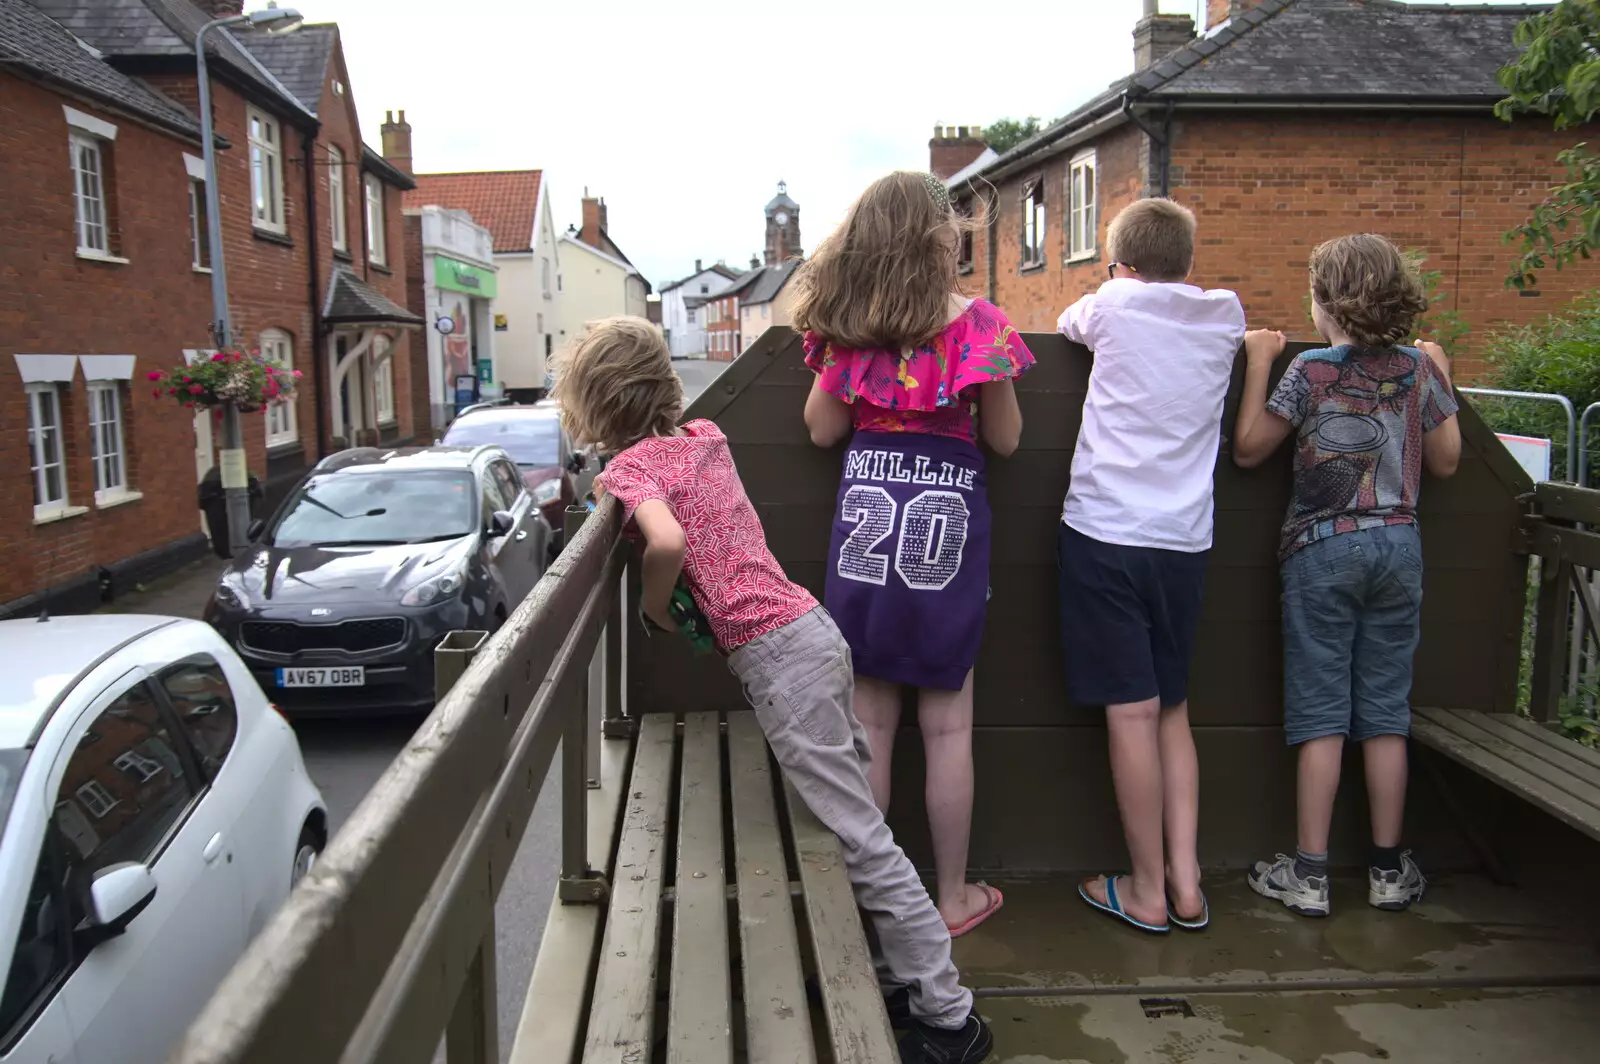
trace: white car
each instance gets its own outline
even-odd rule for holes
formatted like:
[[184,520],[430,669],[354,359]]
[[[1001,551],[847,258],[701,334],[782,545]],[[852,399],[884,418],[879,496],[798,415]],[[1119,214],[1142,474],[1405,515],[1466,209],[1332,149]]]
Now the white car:
[[0,942],[6,979],[0,1001],[0,1061],[22,1064],[160,1064],[243,951],[311,866],[326,840],[327,810],[306,772],[296,738],[233,651],[210,626],[194,621],[139,615],[100,615],[0,622]]

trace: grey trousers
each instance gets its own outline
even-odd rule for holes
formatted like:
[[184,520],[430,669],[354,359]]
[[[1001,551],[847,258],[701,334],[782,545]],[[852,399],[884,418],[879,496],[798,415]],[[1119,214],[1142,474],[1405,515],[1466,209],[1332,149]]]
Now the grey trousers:
[[910,989],[912,1015],[937,1027],[961,1028],[972,1009],[972,993],[962,986],[952,960],[949,932],[914,868],[897,844],[872,796],[866,770],[872,756],[865,732],[852,710],[853,674],[848,647],[828,613],[820,608],[735,650],[729,658],[781,767],[814,814],[841,839],[857,903],[872,921],[881,950],[880,979]]

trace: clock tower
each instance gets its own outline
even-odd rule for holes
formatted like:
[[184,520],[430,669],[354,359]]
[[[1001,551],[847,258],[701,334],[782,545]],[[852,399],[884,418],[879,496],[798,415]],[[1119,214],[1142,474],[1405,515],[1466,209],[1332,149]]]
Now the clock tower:
[[774,266],[790,259],[797,259],[803,257],[798,216],[800,207],[787,193],[786,182],[779,181],[777,195],[765,206],[765,265]]

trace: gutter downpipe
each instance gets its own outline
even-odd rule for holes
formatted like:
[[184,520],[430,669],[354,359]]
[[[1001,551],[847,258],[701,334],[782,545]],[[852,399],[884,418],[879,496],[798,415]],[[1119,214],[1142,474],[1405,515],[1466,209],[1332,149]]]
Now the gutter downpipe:
[[1130,93],[1124,92],[1122,97],[1121,114],[1136,125],[1149,139],[1159,161],[1159,196],[1168,197],[1170,190],[1170,144],[1173,104],[1168,100],[1164,122],[1165,128],[1164,133],[1159,132],[1148,124],[1143,117],[1133,111],[1133,98]]
[[313,466],[328,454],[328,432],[322,404],[332,403],[328,391],[326,357],[322,347],[323,329],[320,289],[320,271],[318,251],[318,220],[315,183],[315,132],[303,133],[303,151],[305,166],[308,241],[310,270],[309,288],[312,329],[313,380],[318,399],[318,407],[315,412],[317,452]]

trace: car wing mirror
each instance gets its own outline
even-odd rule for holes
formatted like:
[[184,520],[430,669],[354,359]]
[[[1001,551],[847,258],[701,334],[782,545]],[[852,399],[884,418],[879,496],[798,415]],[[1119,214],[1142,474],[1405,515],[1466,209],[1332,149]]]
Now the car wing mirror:
[[587,457],[581,452],[574,452],[569,458],[567,465],[568,471],[574,474],[581,473],[587,467]]
[[248,527],[246,535],[249,542],[254,542],[258,540],[264,532],[266,527],[265,521],[261,519],[254,519]]
[[157,884],[149,867],[139,862],[122,862],[107,866],[96,872],[90,886],[88,913],[75,935],[84,949],[91,949],[100,943],[123,934],[134,919],[150,905],[157,893]]
[[490,523],[490,536],[501,537],[508,535],[515,526],[515,517],[507,511],[497,511],[492,515]]

